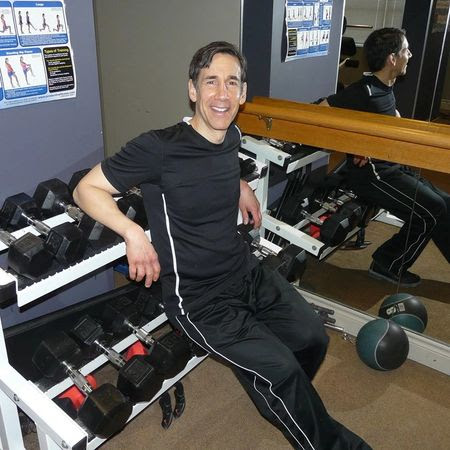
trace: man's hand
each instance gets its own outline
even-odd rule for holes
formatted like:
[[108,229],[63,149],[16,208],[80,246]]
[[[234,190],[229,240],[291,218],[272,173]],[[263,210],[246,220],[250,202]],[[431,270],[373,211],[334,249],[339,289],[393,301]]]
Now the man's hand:
[[242,215],[242,219],[244,224],[252,223],[255,229],[261,227],[262,217],[260,209],[260,205],[253,191],[248,184],[248,183],[243,180],[240,180],[240,191],[239,208]]
[[158,280],[160,273],[160,266],[158,256],[153,246],[142,228],[137,225],[126,232],[125,238],[126,250],[129,267],[129,278],[138,282],[145,279],[145,286],[149,287],[153,282]]
[[353,155],[353,165],[357,166],[358,167],[362,167],[366,165],[368,163],[369,159],[368,157],[359,156],[355,155],[354,157]]

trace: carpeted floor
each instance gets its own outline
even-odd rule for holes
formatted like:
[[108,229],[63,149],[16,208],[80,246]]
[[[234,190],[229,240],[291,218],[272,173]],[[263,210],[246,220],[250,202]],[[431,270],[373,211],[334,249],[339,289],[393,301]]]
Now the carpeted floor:
[[[413,362],[408,361],[396,371],[382,372],[373,370],[362,364],[357,355],[353,344],[343,340],[338,333],[330,331],[331,341],[328,355],[315,380],[315,385],[331,415],[360,435],[376,450],[448,450],[450,441],[450,384],[447,376]],[[149,407],[120,433],[101,447],[106,450],[142,450],[151,449],[192,450],[282,450],[291,448],[280,432],[261,417],[232,373],[230,369],[209,358],[183,379],[187,400],[185,415],[175,421],[167,431],[160,426],[161,414],[158,404],[154,404]]]

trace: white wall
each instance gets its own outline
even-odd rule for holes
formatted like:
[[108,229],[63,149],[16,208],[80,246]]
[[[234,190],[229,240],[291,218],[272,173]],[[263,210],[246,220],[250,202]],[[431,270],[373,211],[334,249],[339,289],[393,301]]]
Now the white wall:
[[227,40],[238,45],[240,25],[240,0],[197,0],[193,1],[169,0],[138,0],[128,1],[94,0],[102,109],[105,149],[107,155],[113,154],[128,140],[144,131],[171,125],[190,113],[187,94],[188,66],[193,53],[203,45],[215,40]]
[[368,25],[373,28],[369,29],[348,27],[345,36],[353,37],[357,45],[362,45],[369,34],[376,29],[386,27],[394,27],[401,28],[404,9],[406,0],[346,0],[345,13],[348,25]]

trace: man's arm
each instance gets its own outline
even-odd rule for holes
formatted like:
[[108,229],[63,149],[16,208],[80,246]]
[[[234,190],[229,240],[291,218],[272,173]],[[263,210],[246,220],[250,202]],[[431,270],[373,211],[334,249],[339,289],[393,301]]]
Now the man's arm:
[[99,163],[79,183],[73,193],[74,201],[90,216],[100,222],[120,235],[125,240],[129,269],[129,275],[132,280],[140,281],[145,278],[145,286],[148,287],[159,278],[160,270],[158,256],[143,229],[123,214],[119,209],[112,195],[119,193],[109,182],[105,176]]
[[[260,209],[260,205],[253,191],[245,180],[240,180],[240,191],[239,208],[242,215],[242,219],[244,224],[253,223],[254,228],[259,228],[261,225],[262,217]],[[250,215],[251,214],[252,218],[250,221]]]

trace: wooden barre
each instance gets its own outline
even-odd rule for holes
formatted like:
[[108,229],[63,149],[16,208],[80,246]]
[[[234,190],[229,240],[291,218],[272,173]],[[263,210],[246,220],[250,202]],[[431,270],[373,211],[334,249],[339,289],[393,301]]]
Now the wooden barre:
[[253,101],[245,104],[237,116],[237,124],[245,134],[251,134],[300,143],[335,151],[373,157],[381,159],[446,173],[450,173],[450,127],[446,125],[369,113],[315,105],[264,97],[254,97]]

